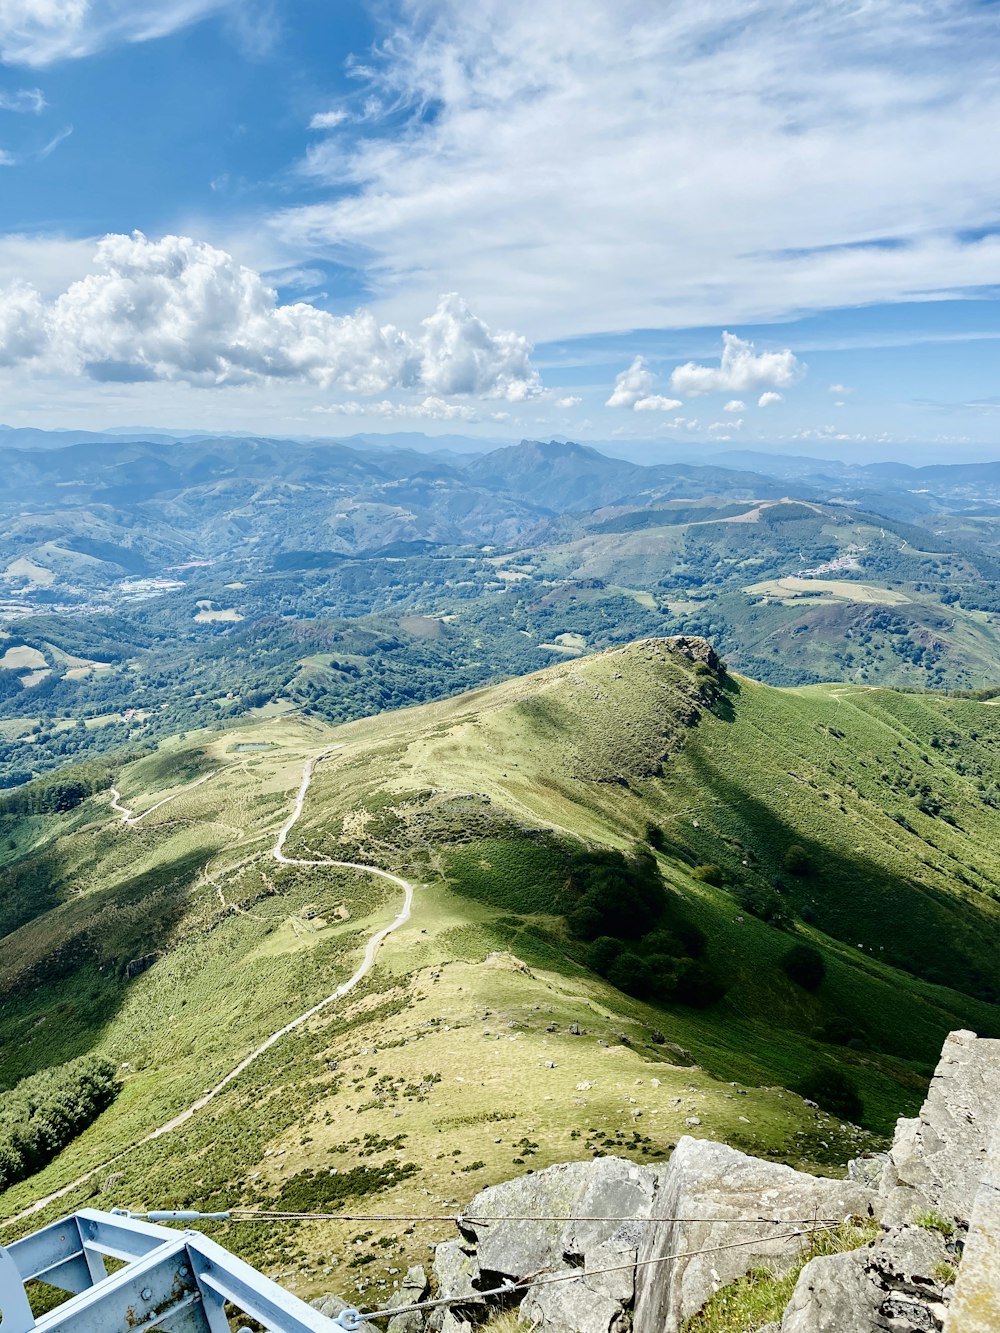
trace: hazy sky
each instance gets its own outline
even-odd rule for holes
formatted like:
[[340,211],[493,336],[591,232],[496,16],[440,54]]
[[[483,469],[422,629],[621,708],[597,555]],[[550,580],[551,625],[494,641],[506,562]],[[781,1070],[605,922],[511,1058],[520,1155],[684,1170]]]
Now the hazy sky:
[[99,427],[135,423],[341,436],[368,429],[661,441],[663,455],[697,446],[766,447],[857,457],[1000,456],[1000,152],[1000,11],[986,0],[822,0],[372,0],[0,0],[0,420],[15,424]]

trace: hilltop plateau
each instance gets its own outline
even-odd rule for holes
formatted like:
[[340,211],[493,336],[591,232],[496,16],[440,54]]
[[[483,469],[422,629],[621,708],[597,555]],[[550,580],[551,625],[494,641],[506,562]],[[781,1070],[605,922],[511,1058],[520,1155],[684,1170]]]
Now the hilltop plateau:
[[[456,697],[334,726],[289,712],[91,760],[9,792],[0,803],[0,1074],[6,1087],[41,1077],[55,1102],[89,1059],[121,1085],[111,1103],[96,1098],[49,1143],[15,1154],[0,1144],[6,1217],[69,1186],[41,1215],[46,1218],[80,1203],[425,1216],[452,1213],[479,1188],[528,1168],[614,1151],[655,1163],[691,1128],[754,1154],[831,1175],[890,1131],[896,1115],[919,1106],[945,1034],[958,1027],[1000,1036],[1000,857],[993,834],[1000,795],[1000,713],[991,701],[840,684],[777,689],[727,670],[704,640],[649,638]],[[301,1293],[375,1291],[449,1232],[446,1222],[333,1222],[221,1223],[213,1231]],[[393,928],[351,991],[307,1016],[358,971],[374,933]]]

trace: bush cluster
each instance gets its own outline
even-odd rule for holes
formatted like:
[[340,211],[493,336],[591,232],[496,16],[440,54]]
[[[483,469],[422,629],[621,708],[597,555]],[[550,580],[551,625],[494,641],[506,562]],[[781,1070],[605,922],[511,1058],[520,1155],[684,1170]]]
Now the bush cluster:
[[4,1094],[0,1103],[0,1188],[4,1189],[30,1176],[51,1160],[94,1120],[114,1099],[119,1088],[113,1063],[99,1057],[85,1056],[28,1077]]
[[670,1000],[698,1007],[707,1006],[720,998],[725,991],[704,959],[707,939],[698,927],[681,917],[666,895],[655,858],[643,849],[630,858],[617,851],[579,851],[570,860],[570,883],[578,903],[567,915],[568,924],[576,937],[589,941],[585,963],[617,988],[640,999]]

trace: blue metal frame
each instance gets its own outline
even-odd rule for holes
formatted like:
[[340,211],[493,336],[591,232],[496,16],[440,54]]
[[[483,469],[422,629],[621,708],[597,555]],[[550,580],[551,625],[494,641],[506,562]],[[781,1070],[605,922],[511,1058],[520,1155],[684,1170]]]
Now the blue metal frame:
[[[158,1330],[162,1333],[230,1333],[226,1303],[256,1320],[273,1333],[328,1333],[338,1324],[295,1297],[214,1242],[195,1231],[179,1231],[123,1214],[84,1209],[0,1250],[0,1311],[3,1333],[135,1333]],[[24,1285],[37,1279],[69,1293],[69,1298],[53,1310],[34,1319]],[[124,1266],[108,1275],[105,1258],[124,1261]]]

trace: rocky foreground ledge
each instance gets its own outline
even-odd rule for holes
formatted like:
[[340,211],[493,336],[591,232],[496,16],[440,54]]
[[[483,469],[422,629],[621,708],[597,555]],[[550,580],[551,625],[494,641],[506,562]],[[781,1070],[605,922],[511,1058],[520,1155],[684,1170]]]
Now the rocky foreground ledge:
[[[394,1317],[388,1333],[467,1333],[498,1310],[518,1306],[525,1321],[555,1333],[677,1333],[715,1294],[753,1270],[801,1271],[780,1323],[768,1324],[765,1333],[999,1333],[1000,1310],[1000,1042],[961,1031],[949,1035],[920,1116],[899,1121],[890,1152],[850,1163],[846,1180],[818,1178],[743,1154],[723,1144],[683,1137],[667,1163],[655,1169],[612,1157],[556,1166],[485,1190],[467,1207],[459,1238],[437,1245],[433,1267],[433,1296],[455,1299],[455,1304]],[[816,1223],[849,1219],[857,1229],[840,1232],[863,1243],[804,1262]],[[430,1292],[423,1270],[413,1269],[395,1304],[412,1304]],[[478,1303],[475,1294],[509,1283],[519,1284],[507,1297]],[[500,1221],[549,1217],[630,1219],[626,1221]],[[316,1302],[332,1314],[342,1303]]]

